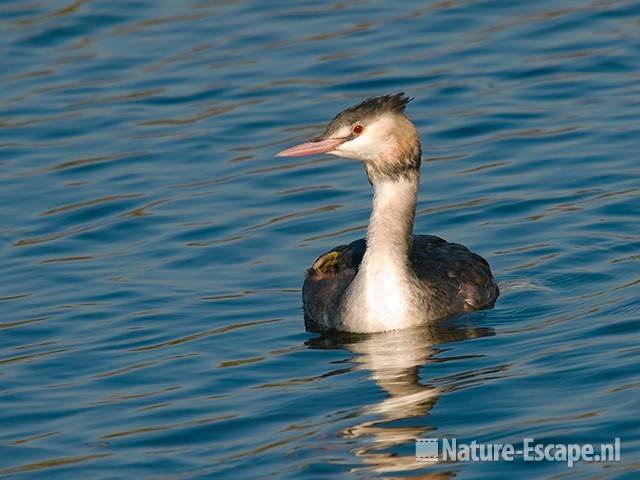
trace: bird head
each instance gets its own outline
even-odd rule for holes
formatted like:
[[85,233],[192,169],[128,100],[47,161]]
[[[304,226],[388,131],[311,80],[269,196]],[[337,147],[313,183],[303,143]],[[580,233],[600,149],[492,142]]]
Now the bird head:
[[405,107],[412,99],[401,93],[369,98],[354,106],[347,108],[334,117],[322,134],[308,141],[281,151],[276,155],[283,157],[299,157],[324,153],[350,159],[358,160],[364,163],[367,174],[371,180],[377,176],[387,176],[391,177],[418,170],[420,165],[420,142],[418,133],[414,125],[404,113]]

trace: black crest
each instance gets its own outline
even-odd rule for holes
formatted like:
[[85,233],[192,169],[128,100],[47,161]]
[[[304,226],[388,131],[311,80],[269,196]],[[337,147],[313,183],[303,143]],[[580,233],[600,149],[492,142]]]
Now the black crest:
[[363,116],[374,115],[389,111],[399,113],[403,112],[406,106],[413,98],[405,96],[403,92],[400,93],[368,98],[357,105],[345,109],[342,113],[346,113],[359,114]]
[[402,92],[400,93],[368,98],[356,105],[345,109],[334,118],[329,125],[326,131],[332,131],[339,128],[344,125],[350,125],[358,121],[362,121],[379,115],[387,112],[402,113],[407,104],[414,99],[407,96]]

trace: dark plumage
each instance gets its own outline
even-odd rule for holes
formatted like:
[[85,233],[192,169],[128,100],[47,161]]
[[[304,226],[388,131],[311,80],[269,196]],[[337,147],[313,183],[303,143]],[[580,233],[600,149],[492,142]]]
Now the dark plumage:
[[[470,251],[463,245],[448,242],[438,236],[424,235],[414,235],[410,258],[411,266],[423,288],[433,293],[430,300],[433,314],[439,318],[454,314],[493,307],[499,295],[499,288],[492,275],[489,264],[480,256]],[[306,328],[310,331],[321,331],[327,329],[327,323],[334,324],[338,322],[339,308],[342,297],[358,271],[366,250],[366,240],[362,238],[347,245],[341,245],[318,257],[307,271],[302,291]],[[320,322],[313,319],[327,319],[327,322]]]

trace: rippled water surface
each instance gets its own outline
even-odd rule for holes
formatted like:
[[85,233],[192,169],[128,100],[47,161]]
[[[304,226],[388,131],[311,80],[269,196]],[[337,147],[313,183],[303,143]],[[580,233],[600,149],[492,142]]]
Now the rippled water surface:
[[[619,0],[508,2],[497,1],[315,2],[10,0],[0,3],[0,246],[0,476],[38,478],[356,478],[420,476],[424,478],[636,478],[640,469],[640,326],[639,319],[640,269],[640,2]],[[317,132],[335,113],[367,96],[400,91],[415,97],[408,110],[424,138],[424,164],[416,229],[467,245],[490,260],[503,292],[495,308],[414,331],[359,337],[322,337],[304,332],[300,295],[303,272],[320,252],[364,235],[372,194],[359,164],[326,157],[297,159],[273,158],[276,151]],[[414,459],[414,438],[430,437],[520,444],[525,436],[547,443],[607,443],[618,435],[623,443],[620,463],[580,463],[572,469],[561,463],[420,463]]]

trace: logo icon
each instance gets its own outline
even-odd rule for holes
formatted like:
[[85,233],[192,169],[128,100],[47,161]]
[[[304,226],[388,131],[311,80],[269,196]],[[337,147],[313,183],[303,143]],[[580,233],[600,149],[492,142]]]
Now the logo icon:
[[425,461],[427,462],[438,461],[439,457],[438,452],[438,439],[430,438],[424,439],[416,439],[416,459],[419,461]]

